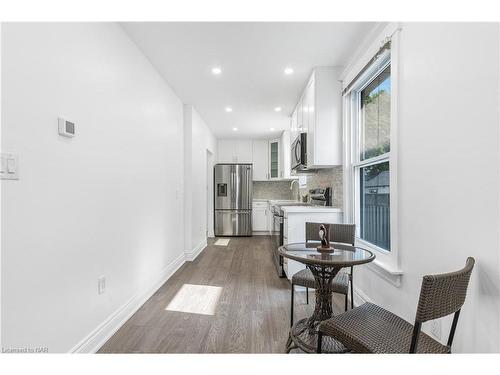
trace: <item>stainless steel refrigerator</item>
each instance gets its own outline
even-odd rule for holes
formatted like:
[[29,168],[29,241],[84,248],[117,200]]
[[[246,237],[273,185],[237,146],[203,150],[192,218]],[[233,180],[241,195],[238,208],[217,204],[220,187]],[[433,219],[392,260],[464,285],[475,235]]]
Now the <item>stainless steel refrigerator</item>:
[[214,166],[214,192],[215,196],[214,203],[215,210],[214,211],[214,230],[216,236],[252,236],[252,164],[218,164]]

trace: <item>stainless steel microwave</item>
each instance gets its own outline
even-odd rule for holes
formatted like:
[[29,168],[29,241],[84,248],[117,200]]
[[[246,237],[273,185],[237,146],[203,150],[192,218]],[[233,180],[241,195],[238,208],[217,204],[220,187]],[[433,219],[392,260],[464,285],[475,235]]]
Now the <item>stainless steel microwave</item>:
[[300,133],[297,137],[293,142],[291,146],[291,169],[298,172],[307,170],[307,133]]

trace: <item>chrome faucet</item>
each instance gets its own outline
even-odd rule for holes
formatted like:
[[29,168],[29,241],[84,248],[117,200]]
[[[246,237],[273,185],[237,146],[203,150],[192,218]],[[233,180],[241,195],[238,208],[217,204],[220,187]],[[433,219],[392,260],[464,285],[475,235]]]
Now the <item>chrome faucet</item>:
[[295,183],[297,183],[297,197],[296,197],[298,202],[302,201],[301,200],[300,197],[300,193],[299,184],[298,180],[292,180],[290,185],[290,189],[292,192],[294,184]]

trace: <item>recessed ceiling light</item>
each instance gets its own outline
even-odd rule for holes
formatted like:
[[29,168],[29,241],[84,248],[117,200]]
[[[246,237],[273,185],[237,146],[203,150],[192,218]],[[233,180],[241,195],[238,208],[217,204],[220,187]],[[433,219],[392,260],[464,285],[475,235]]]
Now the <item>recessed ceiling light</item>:
[[284,72],[286,75],[290,75],[293,74],[294,71],[293,68],[289,67],[286,67],[284,71]]
[[276,107],[273,109],[277,112],[279,112],[283,109],[280,107]]
[[232,108],[230,107],[226,107],[225,110],[227,112],[232,112]]
[[274,128],[270,128],[270,131],[274,131],[276,129]]
[[238,128],[237,127],[233,127],[232,130],[234,131],[238,131]]
[[222,71],[220,67],[213,67],[212,69],[212,73],[215,75],[220,75]]

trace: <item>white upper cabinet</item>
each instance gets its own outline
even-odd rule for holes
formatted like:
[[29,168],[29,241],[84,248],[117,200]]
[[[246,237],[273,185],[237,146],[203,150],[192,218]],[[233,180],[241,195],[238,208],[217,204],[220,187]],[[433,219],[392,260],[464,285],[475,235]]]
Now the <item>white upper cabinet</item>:
[[313,80],[308,82],[309,83],[305,90],[301,101],[302,115],[302,121],[301,132],[308,133],[309,125],[309,119],[310,117],[309,112],[309,108],[313,107],[312,103],[314,99],[313,84],[312,86]]
[[295,140],[299,133],[298,128],[298,120],[297,122],[298,116],[298,108],[296,107],[292,114],[290,124],[290,143],[294,141]]
[[298,133],[300,133],[304,131],[303,114],[303,102],[302,97],[297,105],[297,127]]
[[235,158],[234,151],[234,141],[232,140],[218,140],[218,153],[217,155],[219,164],[220,163],[234,163],[234,156]]
[[236,147],[235,154],[237,158],[237,162],[240,163],[252,163],[253,161],[252,144],[252,140],[236,140],[236,144],[235,145]]
[[248,140],[218,139],[218,163],[253,163],[253,181],[262,181],[286,179],[293,179],[290,172],[290,131],[285,129],[280,138],[269,140],[258,140],[260,139]]
[[[316,68],[313,73],[292,116],[291,124],[292,132],[291,143],[295,139],[299,132],[307,132],[307,165],[309,169],[326,168],[342,164],[342,134],[341,111],[341,83],[338,78],[341,71],[337,68]],[[294,123],[298,132],[294,133]],[[297,121],[293,118],[297,113]]]
[[280,157],[281,150],[280,143],[280,139],[269,140],[269,179],[281,179]]
[[252,163],[253,159],[252,150],[252,141],[250,140],[219,139],[218,142],[218,163]]
[[253,180],[258,181],[268,180],[269,176],[268,147],[268,140],[253,140],[252,144],[253,148]]
[[291,178],[291,160],[290,156],[291,148],[291,139],[290,141],[291,133],[288,129],[282,132],[281,141],[281,146],[280,161],[281,169],[280,174],[280,178],[284,178],[287,179]]

